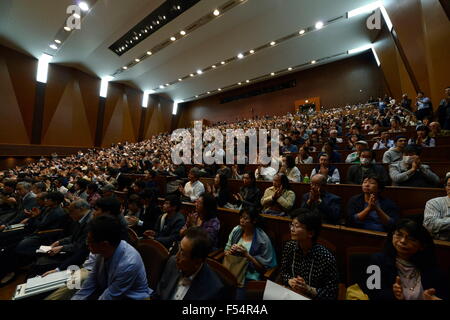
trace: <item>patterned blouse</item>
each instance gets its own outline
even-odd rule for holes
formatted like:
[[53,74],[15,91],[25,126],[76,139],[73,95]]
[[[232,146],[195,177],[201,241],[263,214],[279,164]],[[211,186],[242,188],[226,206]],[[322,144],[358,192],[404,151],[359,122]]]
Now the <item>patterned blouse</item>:
[[338,272],[335,258],[331,252],[323,246],[319,244],[314,244],[308,253],[305,255],[295,241],[288,241],[285,246],[283,251],[281,265],[281,279],[283,285],[289,286],[288,281],[294,277],[299,276],[303,278],[307,284],[317,290],[317,295],[314,299],[323,300],[336,300],[338,295]]
[[[208,234],[212,244],[213,250],[219,249],[218,248],[219,235],[220,225],[220,220],[216,217],[206,221],[203,221],[200,227],[205,230]],[[194,225],[197,226],[199,221],[199,217],[197,212],[191,214],[193,217]],[[188,221],[186,221],[186,223],[183,228],[184,229],[185,229],[189,228]]]

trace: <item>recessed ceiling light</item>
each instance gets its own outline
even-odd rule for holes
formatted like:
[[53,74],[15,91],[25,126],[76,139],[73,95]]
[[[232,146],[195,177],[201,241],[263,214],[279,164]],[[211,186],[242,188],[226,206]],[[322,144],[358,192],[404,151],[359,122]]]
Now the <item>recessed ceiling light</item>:
[[218,91],[222,91],[221,87],[220,89],[219,87]]
[[159,25],[160,23],[160,21],[158,19],[156,23]]
[[164,21],[166,18],[166,16],[163,16]]
[[140,59],[137,59],[136,57],[135,62],[140,62]]
[[249,54],[254,54],[256,52],[253,50],[248,51],[251,53]]
[[216,10],[215,9],[213,13],[215,16],[219,16],[220,15],[220,11],[217,9]]
[[190,76],[193,77],[194,77],[194,74],[191,73]]
[[181,32],[180,30],[180,34],[183,36],[187,34],[186,33],[183,29]]
[[51,44],[50,47],[51,48],[55,50],[59,48],[54,44]]
[[61,44],[61,41],[57,39],[56,38],[55,43],[60,44]]
[[242,85],[241,81],[240,83],[239,81],[238,85]]
[[244,58],[244,55],[241,53],[240,53],[236,56],[240,59]]
[[78,19],[82,18],[81,17],[79,14],[75,13],[73,15],[74,18]]
[[208,94],[210,94],[209,90],[207,93]]
[[301,35],[303,35],[305,32],[305,30],[300,30],[299,33]]
[[198,98],[200,96],[197,95],[194,97]]
[[180,10],[182,8],[179,6],[177,6],[177,9]]
[[66,26],[64,28],[65,31],[70,32],[71,30],[71,28]]
[[127,70],[129,68],[127,66],[123,66],[122,69]]
[[323,28],[324,24],[322,21],[318,21],[315,25],[316,30],[317,29],[319,29]]
[[177,80],[180,82],[183,80],[180,78]]
[[212,65],[212,68],[216,68],[216,65]]
[[246,83],[249,83],[250,81],[251,80],[246,80]]
[[175,41],[176,39],[177,38],[173,36],[169,39],[172,41]]
[[153,52],[149,51],[148,50],[147,55],[152,55],[152,53]]
[[273,46],[277,43],[274,41],[273,41],[269,44],[272,46]]
[[272,71],[271,76],[274,76],[276,74],[273,72]]
[[223,65],[226,63],[223,61],[220,63]]
[[88,11],[89,9],[89,7],[87,3],[85,2],[80,2],[78,5],[80,9],[84,11]]
[[312,60],[311,63],[311,64],[315,64],[317,61],[316,60]]
[[198,71],[197,69],[197,74],[199,74],[199,75],[203,73],[203,71],[199,69]]
[[162,89],[164,88],[164,85],[161,85],[159,86],[161,90]]
[[167,86],[169,86],[168,82],[165,86],[169,87]]
[[291,71],[292,69],[292,67],[289,67],[288,70]]

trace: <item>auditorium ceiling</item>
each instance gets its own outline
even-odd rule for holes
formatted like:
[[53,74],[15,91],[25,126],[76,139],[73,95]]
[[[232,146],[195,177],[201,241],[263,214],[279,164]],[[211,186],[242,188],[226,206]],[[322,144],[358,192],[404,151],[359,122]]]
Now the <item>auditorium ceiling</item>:
[[[142,39],[129,50],[119,55],[109,48],[163,4],[165,0],[86,0],[90,7],[88,12],[83,12],[79,30],[63,31],[68,16],[67,7],[77,2],[72,0],[0,0],[0,43],[39,58],[44,51],[54,56],[52,63],[74,67],[99,77],[115,75],[113,81],[126,83],[142,90],[153,90],[157,94],[165,94],[173,100],[188,101],[211,94],[280,75],[313,67],[349,57],[346,51],[371,43],[379,31],[367,29],[366,24],[369,13],[347,19],[347,12],[374,2],[369,0],[202,0]],[[315,26],[318,21],[324,22],[323,28],[317,30]],[[178,2],[182,5],[183,0],[170,0],[176,7]],[[62,38],[61,44],[54,44],[57,37]],[[48,48],[52,43],[57,49]]]

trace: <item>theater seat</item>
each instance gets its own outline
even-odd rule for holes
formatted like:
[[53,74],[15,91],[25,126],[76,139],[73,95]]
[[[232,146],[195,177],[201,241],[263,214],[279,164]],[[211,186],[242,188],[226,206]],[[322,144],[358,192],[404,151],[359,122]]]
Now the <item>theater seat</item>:
[[208,257],[206,261],[209,266],[219,277],[226,288],[226,299],[234,300],[235,296],[236,296],[237,280],[235,276],[225,267],[222,264],[215,260],[209,258]]
[[169,252],[162,244],[155,240],[149,239],[139,240],[136,249],[140,254],[142,258],[146,271],[149,287],[155,290],[162,274],[167,261],[169,257]]

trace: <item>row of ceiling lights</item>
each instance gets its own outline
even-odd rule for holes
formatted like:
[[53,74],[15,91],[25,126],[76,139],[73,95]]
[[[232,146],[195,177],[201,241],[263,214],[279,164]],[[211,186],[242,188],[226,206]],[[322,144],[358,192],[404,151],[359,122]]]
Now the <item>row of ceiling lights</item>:
[[[189,74],[189,76],[185,76],[177,80],[179,81],[172,81],[172,82],[160,85],[159,87],[152,90],[154,92],[159,89],[163,89],[178,82],[180,82],[184,79],[192,78],[205,72],[215,70],[218,66],[222,66],[234,60],[239,59],[239,60],[243,59],[247,56],[252,55],[256,53],[256,49],[252,49],[245,53],[240,53],[235,57],[224,60],[219,63],[210,66],[203,69],[199,69],[194,73]],[[325,25],[323,21],[319,21],[314,25],[315,30],[321,30]],[[307,31],[313,28],[306,28],[308,29],[303,29],[298,32],[298,35],[303,36]],[[268,44],[270,48],[273,47],[280,43],[276,41],[272,41]],[[313,60],[310,64],[315,64],[317,60]],[[293,71],[291,67],[286,70]],[[245,82],[249,84],[250,80],[247,80]],[[218,91],[222,91],[222,88],[219,88]],[[237,85],[242,85],[241,81]],[[275,76],[274,72],[270,75]],[[261,47],[267,47],[266,45]],[[211,94],[208,91],[207,94]],[[199,96],[197,94],[196,98]]]

